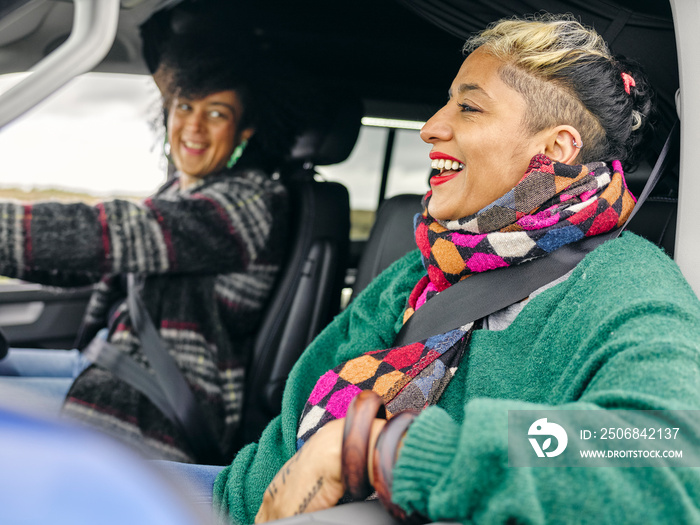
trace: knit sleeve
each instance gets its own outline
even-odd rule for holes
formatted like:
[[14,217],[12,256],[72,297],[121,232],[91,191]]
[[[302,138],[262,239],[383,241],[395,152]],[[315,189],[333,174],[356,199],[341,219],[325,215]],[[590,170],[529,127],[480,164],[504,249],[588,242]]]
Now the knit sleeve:
[[[576,429],[580,410],[597,410],[599,425],[623,426],[630,416],[622,415],[616,410],[699,410],[700,402],[700,304],[673,264],[641,244],[642,240],[618,244],[596,261],[576,270],[567,281],[532,300],[507,332],[491,338],[500,344],[475,346],[466,376],[479,386],[461,385],[461,409],[452,410],[448,403],[425,410],[409,429],[394,470],[394,502],[411,511],[417,511],[436,521],[443,520],[478,523],[683,523],[697,521],[700,496],[700,472],[695,468],[585,467],[540,466],[528,468],[509,465],[509,441],[518,438],[509,434],[509,410],[556,411],[558,425]],[[690,463],[697,450],[700,421],[678,414],[665,421],[650,412],[634,414],[651,427],[675,421],[692,438],[685,452]],[[521,352],[517,370],[505,368],[499,355]],[[586,444],[570,436],[565,453],[578,457]],[[618,256],[627,251],[628,264]],[[480,359],[491,364],[482,370]]]
[[395,263],[373,281],[306,349],[292,370],[285,387],[281,414],[267,426],[258,443],[249,445],[239,453],[232,464],[218,476],[214,488],[215,503],[223,513],[229,515],[233,524],[253,523],[265,489],[279,469],[296,452],[296,435],[299,417],[314,385],[320,376],[340,363],[373,349],[389,347],[400,327],[400,321],[409,292],[424,272],[417,249]]
[[286,194],[283,185],[259,178],[233,177],[228,176],[202,186],[202,191],[168,197],[154,197],[139,204],[124,200],[105,201],[94,206],[78,203],[66,204],[51,202],[24,205],[10,202],[0,202],[0,274],[44,282],[52,276],[69,275],[91,276],[94,282],[103,273],[135,272],[152,274],[174,272],[223,273],[244,270],[252,260],[264,264],[270,249],[268,245],[273,227],[281,227],[279,217],[286,209]]
[[[465,409],[465,419],[461,424],[449,416],[443,408],[431,407],[423,413],[409,430],[394,471],[393,501],[412,512],[417,511],[435,521],[457,521],[465,523],[688,523],[697,521],[697,494],[700,484],[696,469],[675,468],[586,467],[583,463],[577,467],[509,467],[508,445],[508,410],[552,410],[553,406],[483,399],[471,402]],[[557,418],[557,423],[575,429],[576,417],[566,414]],[[570,408],[577,410],[600,410],[599,406],[581,401]],[[698,425],[692,424],[683,428],[697,434]],[[649,427],[669,422],[649,419]],[[566,453],[577,453],[570,441]],[[601,416],[600,422],[611,421]],[[617,420],[615,424],[622,425],[624,421]]]

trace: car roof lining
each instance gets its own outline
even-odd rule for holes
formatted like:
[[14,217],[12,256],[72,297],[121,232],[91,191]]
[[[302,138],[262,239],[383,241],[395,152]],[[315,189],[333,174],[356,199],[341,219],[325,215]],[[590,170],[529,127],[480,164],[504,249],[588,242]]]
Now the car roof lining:
[[[305,0],[305,9],[283,0],[258,0],[254,3],[162,0],[145,0],[132,9],[122,9],[115,50],[95,70],[121,72],[146,72],[141,54],[138,27],[154,9],[159,12],[154,17],[171,18],[176,29],[186,27],[189,18],[208,17],[209,21],[204,27],[214,27],[212,20],[227,32],[245,35],[304,69],[310,79],[324,78],[359,94],[375,112],[385,111],[384,117],[423,120],[430,116],[445,99],[448,87],[463,58],[461,48],[466,37],[497,18],[546,10],[552,12],[573,12],[586,23],[605,33],[621,12],[629,15],[613,43],[613,51],[639,59],[647,68],[651,81],[658,91],[663,136],[669,130],[675,112],[674,95],[679,85],[673,25],[669,4],[652,0],[504,0],[494,3],[489,0],[396,0],[392,1],[356,0],[351,7],[319,0]],[[9,72],[14,64],[27,70],[32,65],[20,59],[28,51],[20,41],[0,48],[0,71]],[[61,32],[55,28],[47,32],[41,45],[31,44],[45,50],[69,31],[69,26]],[[52,11],[49,17],[70,7],[70,3],[51,1]],[[653,148],[660,151],[660,143]]]
[[433,0],[426,2],[419,0],[397,0],[437,26],[463,40],[497,19],[518,14],[543,12],[559,13],[574,12],[584,24],[594,27],[605,39],[614,54],[620,54],[639,61],[645,69],[657,94],[658,132],[653,147],[654,151],[659,152],[676,116],[675,94],[678,87],[678,66],[672,13],[669,3],[650,0],[619,0],[615,2],[596,0],[501,0],[496,4],[488,0]]
[[[636,59],[644,66],[657,93],[658,132],[651,150],[659,152],[676,116],[675,93],[678,88],[678,69],[672,13],[668,3],[650,0],[501,0],[497,3],[489,0],[398,0],[390,1],[356,0],[352,8],[319,0],[306,0],[303,14],[295,4],[280,0],[258,0],[246,3],[183,2],[174,8],[162,11],[156,17],[170,17],[171,26],[182,32],[199,17],[209,18],[209,22],[203,26],[214,28],[213,17],[230,32],[247,35],[275,54],[279,54],[300,67],[310,79],[323,79],[359,94],[377,114],[383,110],[385,117],[424,121],[444,102],[449,84],[463,59],[461,48],[466,38],[496,19],[539,12],[573,12],[582,22],[595,28],[610,39],[612,52]],[[406,34],[417,35],[407,39]]]

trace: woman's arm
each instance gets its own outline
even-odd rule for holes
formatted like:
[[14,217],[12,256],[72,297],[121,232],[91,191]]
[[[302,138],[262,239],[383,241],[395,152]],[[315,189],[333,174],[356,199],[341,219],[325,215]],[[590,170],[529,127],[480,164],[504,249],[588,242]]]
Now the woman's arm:
[[80,203],[64,204],[49,202],[26,205],[9,202],[0,203],[0,275],[45,281],[53,275],[91,275],[95,277],[105,273],[137,272],[144,273],[188,272],[224,273],[243,270],[252,259],[264,263],[272,249],[269,245],[271,237],[279,238],[273,228],[283,228],[284,220],[279,217],[286,208],[286,196],[283,186],[260,176],[256,178],[238,177],[219,177],[216,182],[204,185],[200,192],[171,198],[156,197],[138,204],[123,200],[106,201],[93,206]]
[[[508,410],[554,410],[589,409],[599,411],[606,409],[700,409],[700,305],[675,265],[640,238],[626,236],[589,257],[567,281],[534,298],[505,332],[476,334],[467,359],[440,400],[440,407],[426,409],[409,428],[394,471],[394,501],[409,511],[418,511],[434,520],[493,521],[580,521],[582,514],[601,521],[623,521],[621,513],[640,504],[639,516],[662,519],[666,499],[659,499],[657,486],[668,491],[672,508],[682,509],[668,519],[682,522],[695,511],[694,494],[700,494],[700,478],[694,469],[566,468],[514,468],[508,466]],[[241,452],[230,470],[218,480],[216,494],[220,503],[231,513],[233,523],[251,523],[268,483],[294,453],[298,415],[315,381],[324,371],[374,346],[347,351],[352,342],[364,343],[361,333],[354,332],[351,324],[366,312],[382,312],[393,304],[381,301],[381,287],[391,288],[392,281],[385,273],[367,291],[367,298],[376,293],[380,303],[358,301],[312,344],[289,379],[282,415],[267,429],[260,443]],[[321,363],[303,386],[299,380],[317,359]],[[381,331],[369,315],[363,319],[364,328]],[[487,337],[497,342],[489,349],[483,342]],[[375,345],[386,346],[385,341],[375,340]],[[416,271],[413,282],[421,275]]]
[[[587,465],[579,458],[579,468],[550,467],[544,457],[536,468],[511,466],[511,439],[519,439],[521,452],[534,454],[527,440],[527,428],[518,436],[510,426],[509,411],[530,411],[543,415],[545,411],[566,429],[581,428],[583,410],[595,412],[586,420],[595,422],[596,428],[642,426],[646,428],[681,426],[680,432],[692,438],[653,446],[684,448],[688,467],[700,456],[688,446],[700,447],[700,426],[695,417],[661,418],[647,412],[635,412],[632,417],[620,410],[648,411],[700,407],[700,396],[696,388],[700,378],[700,357],[694,337],[676,336],[673,346],[663,341],[664,337],[620,351],[627,329],[638,332],[640,319],[630,327],[620,326],[600,351],[611,356],[588,383],[587,391],[578,401],[559,405],[481,398],[466,403],[462,422],[455,421],[445,410],[433,407],[421,414],[401,441],[397,441],[399,460],[395,469],[394,500],[410,513],[416,512],[435,520],[499,523],[520,522],[577,522],[589,520],[597,522],[683,522],[694,521],[697,501],[689,498],[700,486],[700,478],[695,469],[641,468]],[[344,420],[331,421],[315,434],[280,470],[267,489],[255,522],[262,522],[333,507],[346,490],[341,477],[341,448]],[[673,333],[688,335],[684,320],[647,314],[643,324],[649,328],[662,324]],[[368,435],[371,451],[385,422],[377,419]],[[567,452],[570,456],[588,448],[570,434]],[[668,502],[679,512],[669,515]],[[371,453],[367,468],[372,481]],[[639,458],[637,466],[642,467],[645,461]],[[658,487],[666,488],[659,498]]]
[[[632,403],[632,393],[613,388],[597,390],[586,399],[605,398],[604,406],[587,400],[560,406],[491,399],[477,399],[465,404],[463,422],[456,421],[442,408],[431,407],[418,417],[407,433],[394,472],[393,501],[408,512],[419,512],[434,521],[458,521],[474,523],[688,523],[698,522],[700,475],[697,468],[677,468],[657,467],[645,468],[586,466],[582,459],[576,467],[547,467],[547,458],[542,458],[543,465],[535,468],[509,466],[509,410],[556,411],[556,423],[570,429],[581,428],[580,409],[602,412],[597,420],[600,427],[626,427],[626,420],[605,412],[606,405],[615,409],[650,408],[650,398],[639,395],[639,404]],[[700,374],[697,360],[678,359],[675,364],[645,378],[638,374],[638,381],[665,382],[670,390],[678,386],[689,394],[685,408],[699,408],[697,392],[690,392],[690,374],[697,386]],[[610,370],[603,375],[637,374],[640,367],[661,365],[664,358],[642,364],[634,357],[614,371]],[[695,436],[691,441],[694,451],[684,447],[687,455],[696,457],[700,427],[696,421],[686,420],[687,425],[671,424]],[[577,435],[570,436],[566,454],[577,454]],[[669,422],[648,418],[646,427],[669,426]],[[657,398],[656,408],[679,408]],[[683,367],[692,372],[679,378],[671,369],[677,371]],[[527,447],[526,435],[521,435],[522,446]]]

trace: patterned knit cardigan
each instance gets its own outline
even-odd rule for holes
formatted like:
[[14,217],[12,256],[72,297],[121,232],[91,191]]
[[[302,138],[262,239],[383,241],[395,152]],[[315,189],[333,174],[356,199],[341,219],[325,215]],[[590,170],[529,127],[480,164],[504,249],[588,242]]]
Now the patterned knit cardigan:
[[[101,327],[110,326],[109,339],[148,369],[148,364],[133,333],[124,298],[123,273],[132,272],[147,275],[142,299],[199,402],[208,404],[223,451],[230,456],[241,414],[244,368],[262,310],[277,275],[284,251],[287,215],[287,196],[284,186],[260,171],[224,172],[206,177],[199,185],[181,191],[177,177],[162,187],[156,194],[139,205],[118,199],[95,205],[47,203],[28,205],[0,202],[0,274],[51,285],[73,286],[98,282],[83,323],[80,345],[86,344]],[[185,461],[194,461],[182,435],[148,399],[105,371],[92,365],[77,378],[68,394],[63,411],[132,444],[151,457]]]

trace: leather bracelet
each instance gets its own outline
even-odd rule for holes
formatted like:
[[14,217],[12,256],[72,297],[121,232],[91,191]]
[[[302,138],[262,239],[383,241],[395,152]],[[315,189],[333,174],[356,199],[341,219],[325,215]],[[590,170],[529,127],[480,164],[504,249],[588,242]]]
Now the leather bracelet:
[[345,418],[343,437],[341,461],[342,475],[347,494],[355,501],[366,499],[373,491],[369,479],[368,470],[369,444],[372,425],[376,418],[386,419],[386,412],[383,400],[379,395],[369,389],[359,393],[349,405]]
[[399,443],[419,412],[412,410],[405,410],[394,415],[383,428],[377,439],[373,455],[373,462],[372,466],[374,486],[379,499],[392,516],[397,519],[403,521],[407,520],[406,512],[397,505],[392,502],[393,468],[397,459]]

